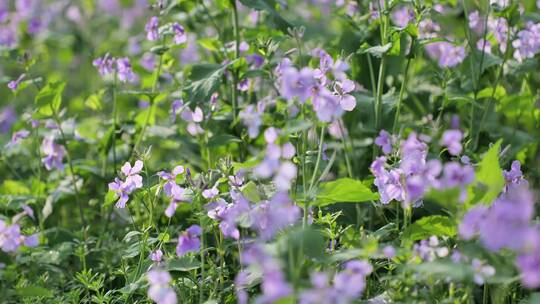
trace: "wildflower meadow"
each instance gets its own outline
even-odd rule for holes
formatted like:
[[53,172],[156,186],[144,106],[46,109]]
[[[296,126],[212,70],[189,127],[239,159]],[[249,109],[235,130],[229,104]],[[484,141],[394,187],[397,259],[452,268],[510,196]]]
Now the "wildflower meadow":
[[532,0],[0,0],[0,303],[142,303],[255,304],[524,303],[540,303],[540,67],[540,1]]

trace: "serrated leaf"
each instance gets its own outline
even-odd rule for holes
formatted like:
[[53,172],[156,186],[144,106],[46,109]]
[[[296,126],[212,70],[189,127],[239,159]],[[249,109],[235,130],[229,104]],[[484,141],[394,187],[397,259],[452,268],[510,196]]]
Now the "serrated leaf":
[[192,74],[197,80],[192,82],[186,89],[189,92],[190,98],[193,102],[203,102],[208,101],[210,97],[218,88],[222,80],[222,77],[226,68],[235,61],[232,61],[227,64],[219,66],[213,65],[209,65],[205,67],[209,70],[197,71],[195,76],[192,70]]
[[323,206],[339,202],[364,202],[378,199],[379,195],[373,192],[359,180],[355,180],[350,178],[342,178],[337,180],[321,184],[315,204],[317,206]]
[[480,202],[486,204],[490,204],[495,200],[502,190],[505,184],[503,173],[499,163],[499,154],[502,140],[498,140],[485,154],[479,164],[475,174],[476,179],[474,184],[468,188],[467,204],[470,205]]
[[456,235],[456,223],[451,218],[444,216],[436,215],[421,218],[406,228],[403,234],[403,238],[409,240],[415,241],[419,240],[426,239],[432,236],[447,236],[451,237]]

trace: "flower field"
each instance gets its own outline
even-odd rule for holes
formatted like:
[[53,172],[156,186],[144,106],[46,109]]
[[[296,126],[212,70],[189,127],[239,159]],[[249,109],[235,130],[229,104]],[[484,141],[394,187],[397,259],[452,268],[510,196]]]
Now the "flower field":
[[424,303],[540,303],[540,91],[540,1],[517,0],[0,0],[0,303],[130,303],[349,304]]

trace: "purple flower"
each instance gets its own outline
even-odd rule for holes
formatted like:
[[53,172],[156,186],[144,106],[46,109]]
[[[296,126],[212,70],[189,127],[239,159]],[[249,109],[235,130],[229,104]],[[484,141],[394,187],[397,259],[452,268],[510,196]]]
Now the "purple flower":
[[249,105],[239,113],[239,116],[242,121],[248,128],[248,135],[252,138],[256,138],[259,133],[259,129],[262,124],[262,116],[264,112],[265,107],[264,102],[260,101],[257,106]]
[[23,73],[15,80],[9,82],[8,85],[7,85],[10,90],[15,91],[17,90],[20,83],[24,78],[26,75]]
[[0,115],[0,134],[9,132],[11,128],[15,121],[17,121],[16,113],[14,109],[11,105],[8,105],[1,110]]
[[448,152],[452,155],[456,156],[460,154],[462,150],[462,146],[461,141],[463,137],[462,131],[454,129],[449,129],[451,130],[446,130],[443,134],[440,142],[442,146],[444,146],[448,148]]
[[495,273],[495,268],[490,265],[486,264],[476,258],[472,260],[472,266],[474,273],[474,282],[479,285],[483,285],[486,279],[493,276]]
[[118,75],[118,79],[123,82],[134,82],[137,78],[132,69],[132,67],[127,57],[122,57],[124,58],[119,58],[116,60],[116,64]]
[[385,257],[391,259],[395,257],[396,256],[396,252],[395,248],[389,245],[383,248],[383,253]]
[[277,192],[270,201],[262,202],[251,211],[252,222],[254,227],[259,233],[262,239],[267,240],[271,239],[277,231],[293,224],[300,217],[300,210],[298,206],[294,205],[286,193],[287,192]]
[[41,146],[41,151],[46,155],[42,160],[43,164],[45,165],[46,169],[50,171],[54,168],[61,170],[63,169],[62,161],[66,151],[63,146],[56,144],[52,138],[47,137],[44,138]]
[[313,108],[316,113],[318,119],[323,122],[330,122],[335,119],[340,117],[343,113],[343,109],[340,104],[342,97],[331,94],[326,88],[321,88],[317,94],[313,96],[312,100]]
[[377,146],[381,147],[382,150],[385,155],[390,154],[392,151],[392,139],[390,134],[384,130],[381,130],[378,137],[374,141]]
[[19,143],[21,139],[27,138],[30,134],[31,133],[27,130],[23,129],[13,133],[12,136],[11,141],[6,145],[9,146],[13,146]]
[[513,188],[495,201],[479,225],[480,238],[485,247],[493,251],[497,251],[503,248],[509,248],[515,250],[520,250],[527,247],[534,235],[535,229],[530,226],[530,222],[534,215],[534,200],[532,195],[526,186],[517,188]]
[[481,205],[473,208],[468,211],[463,218],[462,222],[459,225],[458,229],[459,235],[462,239],[469,240],[473,238],[476,233],[477,235],[479,228],[480,224],[484,218],[488,210],[486,206]]
[[282,70],[282,74],[280,78],[281,93],[284,98],[289,99],[297,98],[303,104],[312,94],[313,89],[317,84],[315,77],[314,71],[310,68],[306,67],[299,71],[293,67],[288,67]]
[[450,162],[445,164],[443,170],[442,185],[444,188],[463,187],[470,184],[474,181],[474,169],[469,165],[461,165],[457,162]]
[[172,29],[174,34],[174,43],[177,44],[181,44],[186,42],[187,40],[187,35],[186,35],[184,27],[177,23],[175,23],[172,25]]
[[469,14],[468,19],[469,28],[473,29],[477,34],[482,34],[484,31],[484,22],[485,18],[481,18],[480,15],[479,11],[475,10]]
[[3,251],[8,253],[17,251],[21,244],[21,240],[20,227],[18,224],[13,224],[9,226],[4,221],[0,219],[0,249]]
[[491,48],[491,44],[489,40],[485,40],[482,38],[478,40],[476,45],[478,50],[482,52],[482,51],[488,54],[490,54],[492,53]]
[[517,256],[516,260],[516,264],[521,274],[521,280],[523,284],[526,288],[534,289],[540,287],[540,231],[536,230],[533,242],[533,244],[530,249],[529,249]]
[[120,180],[119,178],[115,178],[115,180],[108,185],[109,189],[115,192],[118,200],[115,206],[118,208],[125,208],[126,203],[129,199],[129,195],[135,190],[143,186],[143,181],[142,177],[137,173],[140,173],[143,167],[143,161],[137,160],[132,168],[131,163],[127,162],[121,167],[121,171],[125,177],[125,181]]
[[151,269],[147,274],[147,278],[150,284],[148,291],[148,297],[153,301],[158,304],[177,304],[177,298],[176,294],[174,290],[169,284],[172,279],[169,273],[166,271],[158,269]]
[[528,185],[528,181],[524,178],[521,169],[521,165],[519,161],[516,160],[512,162],[511,166],[511,170],[509,171],[504,170],[503,175],[505,179],[505,185],[504,192],[507,192],[509,188],[512,188],[518,186],[524,185]]
[[105,54],[103,58],[98,58],[93,61],[93,66],[97,68],[101,76],[105,76],[113,73],[114,71],[113,65],[115,61],[115,59],[114,58],[110,58],[108,53],[106,54]]
[[144,53],[142,57],[139,62],[142,67],[148,71],[153,71],[155,67],[155,55],[151,53]]
[[217,188],[213,187],[213,188],[203,190],[202,192],[202,196],[206,199],[210,200],[219,195],[219,191]]
[[414,21],[415,17],[414,15],[414,11],[412,10],[408,7],[405,6],[398,9],[392,13],[391,17],[394,24],[401,28],[405,28],[409,23]]
[[181,187],[176,184],[176,180],[175,182],[177,176],[184,173],[184,167],[182,166],[177,166],[169,173],[170,172],[161,171],[156,174],[162,179],[166,181],[163,187],[165,194],[170,197],[174,195],[172,194],[179,191],[179,189],[175,189]]
[[159,21],[158,17],[154,16],[150,18],[150,19],[145,26],[145,31],[147,32],[147,36],[146,36],[149,41],[154,41],[159,39]]
[[200,240],[197,236],[201,235],[202,231],[201,227],[197,225],[193,225],[190,227],[180,235],[178,240],[178,244],[176,248],[176,252],[178,256],[182,256],[189,252],[195,252],[199,251],[200,247]]
[[116,208],[125,208],[126,203],[129,199],[129,195],[133,190],[133,184],[129,183],[122,182],[120,179],[116,178],[113,182],[109,183],[108,186],[109,190],[114,191],[118,199],[116,203]]
[[517,35],[517,39],[512,42],[512,46],[515,48],[514,57],[517,60],[521,62],[525,59],[534,57],[540,50],[540,23],[536,24],[528,23],[525,29],[518,32]]
[[163,253],[161,249],[158,249],[152,252],[151,253],[149,258],[153,261],[158,263],[162,261]]
[[346,79],[341,82],[337,80],[334,85],[334,90],[336,95],[339,96],[339,103],[342,109],[346,111],[351,111],[355,108],[356,104],[356,100],[353,95],[347,94],[351,92],[355,89],[355,83],[350,80]]
[[176,120],[177,113],[178,114],[183,112],[181,111],[184,105],[182,100],[180,99],[178,100],[174,100],[171,105],[171,121],[174,123]]

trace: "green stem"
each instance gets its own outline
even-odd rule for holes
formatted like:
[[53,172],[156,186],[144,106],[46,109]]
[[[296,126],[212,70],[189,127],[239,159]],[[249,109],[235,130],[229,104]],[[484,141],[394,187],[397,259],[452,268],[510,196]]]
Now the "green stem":
[[[409,56],[407,59],[406,66],[404,72],[403,80],[401,84],[398,100],[397,105],[393,126],[393,134],[394,132],[395,134],[398,123],[403,99],[404,92],[408,81],[408,77],[410,64],[412,60],[412,54],[409,54]],[[415,40],[413,38],[411,45],[411,53],[412,51],[413,53]]]
[[313,173],[311,179],[309,188],[308,193],[312,192],[315,181],[318,171],[320,163],[322,156],[324,142],[325,128],[324,124],[321,128],[320,138],[319,141],[317,157]]
[[[233,9],[233,31],[235,42],[235,59],[238,59],[240,57],[239,44],[240,46],[239,27],[238,11],[237,9],[236,0],[231,0],[231,4]],[[232,96],[233,118],[233,124],[235,124],[237,120],[237,98],[238,70],[233,71],[233,81]]]
[[146,117],[143,126],[139,135],[132,150],[132,152],[130,158],[133,157],[134,154],[137,150],[144,137],[147,127],[149,123],[152,112],[154,105],[155,93],[157,88],[157,84],[159,80],[160,75],[163,63],[163,55],[160,55],[158,66],[156,70],[154,81],[152,86],[150,99],[150,103]]
[[52,109],[53,114],[53,118],[58,127],[66,152],[66,156],[68,163],[72,184],[74,190],[76,203],[78,206],[79,213],[83,227],[86,227],[86,221],[83,210],[82,203],[80,200],[79,190],[77,186],[72,158],[67,145],[67,138],[62,128],[60,119],[56,110]]

